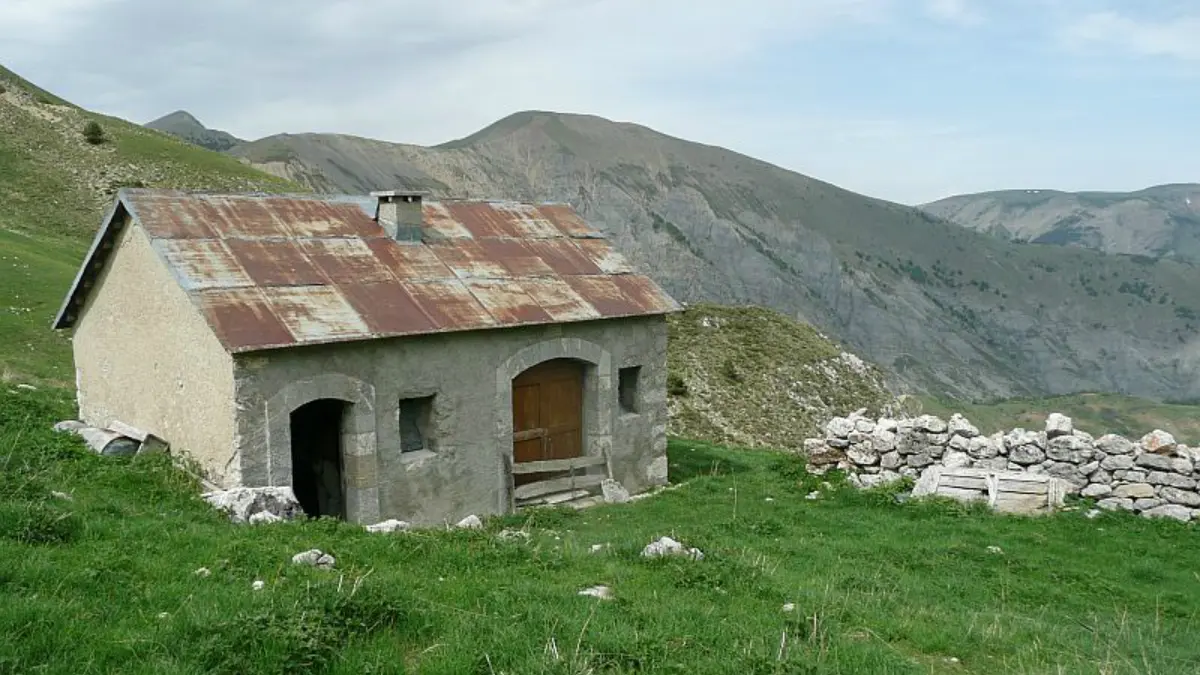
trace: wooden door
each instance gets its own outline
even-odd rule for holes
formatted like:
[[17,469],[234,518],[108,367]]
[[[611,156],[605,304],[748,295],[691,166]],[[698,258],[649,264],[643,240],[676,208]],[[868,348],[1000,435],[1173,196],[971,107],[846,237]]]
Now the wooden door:
[[583,365],[577,362],[559,359],[542,363],[518,375],[513,381],[513,458],[516,463],[545,460],[574,458],[583,456],[582,412],[583,392]]

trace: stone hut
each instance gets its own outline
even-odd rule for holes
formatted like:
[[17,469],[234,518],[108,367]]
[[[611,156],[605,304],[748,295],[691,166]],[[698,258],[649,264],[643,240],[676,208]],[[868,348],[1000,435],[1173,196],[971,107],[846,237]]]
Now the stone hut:
[[574,499],[612,478],[633,494],[666,482],[666,315],[680,308],[652,279],[639,274],[567,205],[425,200],[420,193],[391,191],[360,197],[224,195],[133,189],[120,191],[92,245],[53,326],[72,330],[80,419],[93,426],[126,424],[156,435],[198,462],[209,480],[223,487],[291,486],[306,512],[368,524],[390,518],[430,524],[513,510],[522,504]]

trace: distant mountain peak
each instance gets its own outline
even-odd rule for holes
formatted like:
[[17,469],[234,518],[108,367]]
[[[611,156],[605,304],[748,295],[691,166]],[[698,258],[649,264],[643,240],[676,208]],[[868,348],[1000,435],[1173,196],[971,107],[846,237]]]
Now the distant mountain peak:
[[226,132],[208,128],[189,112],[184,110],[178,110],[145,124],[145,127],[166,133],[198,146],[220,152],[224,152],[245,142]]

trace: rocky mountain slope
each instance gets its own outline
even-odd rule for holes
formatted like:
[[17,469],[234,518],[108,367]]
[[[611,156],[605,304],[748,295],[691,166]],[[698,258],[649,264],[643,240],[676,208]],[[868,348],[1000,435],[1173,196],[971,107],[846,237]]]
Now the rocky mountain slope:
[[916,388],[944,395],[977,398],[1084,391],[1110,391],[1154,397],[1187,398],[1200,394],[1200,274],[1187,262],[1112,256],[1077,248],[1025,246],[971,231],[920,210],[871,198],[717,147],[680,140],[640,126],[587,116],[527,111],[510,116],[466,138],[432,148],[336,135],[303,134],[275,136],[239,146],[231,152],[257,167],[323,191],[362,192],[383,187],[427,188],[440,197],[489,197],[565,201],[575,206],[628,256],[653,274],[680,300],[760,304],[813,323]]
[[226,151],[244,142],[240,139],[226,132],[207,128],[196,118],[186,111],[179,110],[145,124],[145,127],[166,133],[198,146],[218,152]]
[[1174,258],[1200,264],[1200,184],[1173,184],[1127,193],[1092,192],[1063,192],[1051,190],[1011,190],[954,196],[921,206],[926,212],[973,229],[1014,241],[1088,248],[1110,253]]
[[[88,112],[41,89],[0,66],[0,337],[0,379],[28,376],[62,382],[73,382],[67,338],[48,329],[86,248],[117,188],[136,185],[238,191],[257,190],[298,190],[302,187],[258,171],[231,157],[205,150],[129,122]],[[97,144],[88,142],[81,131],[88,122],[98,123],[102,134]]]

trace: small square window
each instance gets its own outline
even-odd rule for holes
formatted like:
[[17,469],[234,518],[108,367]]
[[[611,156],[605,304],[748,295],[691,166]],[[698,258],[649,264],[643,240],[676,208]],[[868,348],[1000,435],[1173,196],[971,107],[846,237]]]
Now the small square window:
[[401,399],[399,403],[398,422],[402,453],[434,450],[431,436],[431,421],[434,396]]
[[619,371],[618,394],[620,409],[622,413],[639,413],[639,381],[641,366],[622,368]]

